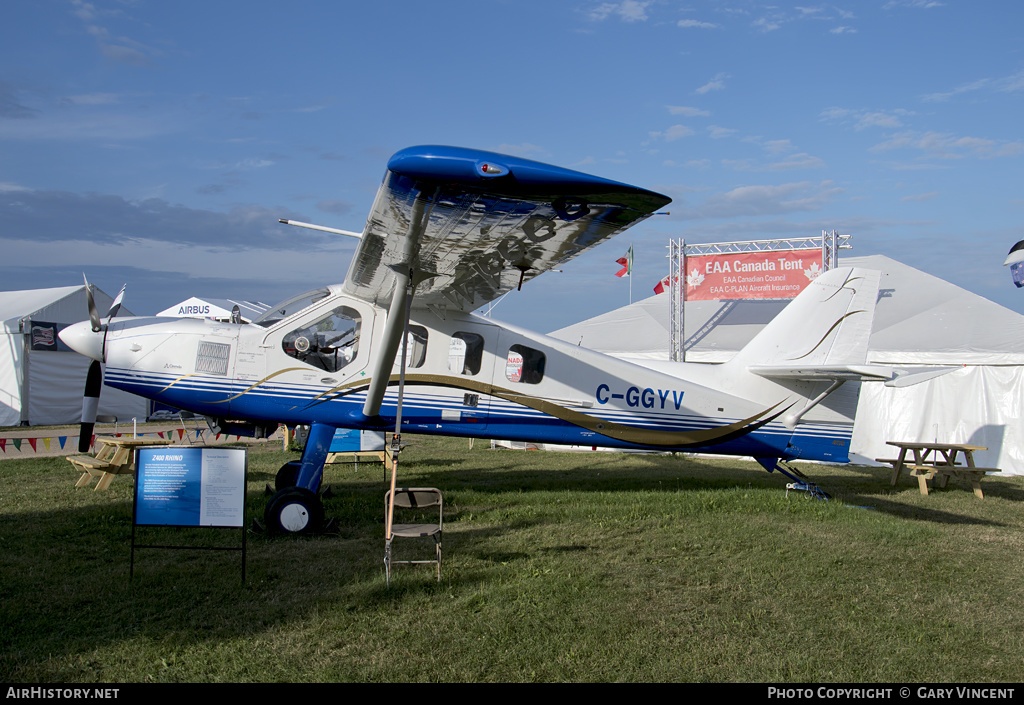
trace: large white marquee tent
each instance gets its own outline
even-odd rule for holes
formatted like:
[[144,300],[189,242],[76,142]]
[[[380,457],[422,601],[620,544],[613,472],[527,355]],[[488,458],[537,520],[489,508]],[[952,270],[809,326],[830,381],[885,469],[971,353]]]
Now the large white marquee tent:
[[232,310],[237,307],[242,321],[247,323],[257,318],[268,310],[269,306],[260,302],[225,299],[192,297],[155,314],[160,317],[197,318],[208,318],[228,323],[232,318]]
[[[68,324],[88,318],[85,284],[74,286],[37,290],[0,292],[0,422],[0,426],[74,424],[81,420],[83,395],[89,360],[63,346],[55,334]],[[125,419],[146,417],[148,402],[143,398],[104,386],[97,414]],[[100,290],[94,288],[94,298],[101,315],[109,310],[113,298]],[[119,314],[132,315],[122,306]]]
[[[956,371],[908,388],[898,389],[872,383],[862,385],[850,457],[855,463],[874,464],[877,457],[893,457],[894,449],[885,444],[890,440],[970,443],[989,448],[975,455],[980,466],[1001,468],[1005,474],[1024,475],[1024,423],[1021,419],[1024,390],[1024,316],[956,286],[884,256],[842,257],[840,265],[876,269],[882,272],[879,299],[869,346],[869,362],[904,366],[923,365],[959,366]],[[663,293],[552,333],[553,337],[628,359],[669,359],[669,297]],[[685,304],[685,334],[688,362],[723,363],[748,342],[787,302],[773,301],[704,301]]]

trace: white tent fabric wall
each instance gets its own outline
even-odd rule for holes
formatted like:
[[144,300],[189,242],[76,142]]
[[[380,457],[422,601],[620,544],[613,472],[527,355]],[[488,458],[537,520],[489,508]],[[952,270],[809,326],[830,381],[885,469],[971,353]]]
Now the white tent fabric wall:
[[[85,320],[88,316],[84,284],[75,286],[25,291],[0,292],[0,426],[15,426],[26,420],[33,425],[73,424],[81,420],[82,400],[89,361],[75,352],[27,349],[26,340],[31,333],[27,327],[32,321],[65,324]],[[105,386],[101,395],[98,413],[124,419],[145,418],[148,408],[147,399]],[[101,315],[109,311],[113,298],[96,288],[94,298]],[[120,314],[132,315],[122,306]]]
[[[1005,474],[1024,475],[1024,425],[1021,420],[1024,373],[1024,317],[977,295],[884,256],[843,257],[839,264],[877,269],[882,272],[879,300],[869,347],[869,362],[905,366],[950,365],[964,368],[918,385],[902,389],[887,388],[880,384],[862,384],[852,448],[852,461],[876,465],[875,458],[892,457],[894,449],[884,442],[891,440],[933,440],[969,443],[989,447],[976,455],[980,465],[1001,468]],[[664,293],[551,333],[553,337],[642,363],[643,359],[668,359],[669,298]],[[686,303],[687,362],[720,363],[732,358],[787,302],[708,302]]]
[[19,424],[21,417],[21,392],[22,382],[20,373],[23,348],[22,335],[10,335],[6,329],[0,328],[0,426],[13,426]]
[[1024,475],[1024,424],[1020,421],[1021,392],[1024,388],[1024,365],[988,365],[974,364],[927,382],[903,389],[888,388],[881,384],[863,384],[858,405],[858,415],[851,444],[853,462],[873,465],[876,458],[895,457],[895,448],[884,444],[888,440],[929,441],[964,443],[986,447],[986,451],[975,452],[975,459],[980,467],[999,467],[1006,475]]

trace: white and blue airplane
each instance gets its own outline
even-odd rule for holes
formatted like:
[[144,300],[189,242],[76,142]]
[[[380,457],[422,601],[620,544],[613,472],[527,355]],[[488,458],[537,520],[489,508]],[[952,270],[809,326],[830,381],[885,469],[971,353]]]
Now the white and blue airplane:
[[[265,518],[269,529],[295,533],[315,532],[324,520],[319,491],[326,456],[337,428],[397,431],[605,447],[752,456],[770,471],[777,469],[796,480],[787,460],[847,461],[860,382],[876,381],[903,386],[930,376],[865,363],[879,281],[878,272],[843,267],[823,273],[729,362],[721,365],[665,362],[631,363],[472,313],[477,309],[644,220],[671,202],[663,194],[516,157],[462,148],[429,146],[401,150],[390,161],[345,280],[284,302],[251,323],[145,317],[100,319],[92,305],[89,319],[60,332],[65,344],[93,360],[86,395],[97,396],[101,383],[210,417],[225,432],[262,436],[282,424],[311,426],[301,461],[282,467],[276,494],[268,501]],[[96,407],[87,400],[82,423],[91,424]]]

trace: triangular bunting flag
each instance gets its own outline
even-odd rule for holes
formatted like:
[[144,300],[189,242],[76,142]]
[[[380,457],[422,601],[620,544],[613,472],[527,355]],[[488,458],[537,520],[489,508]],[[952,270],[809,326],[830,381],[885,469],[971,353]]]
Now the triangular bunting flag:
[[35,438],[30,438],[28,439],[30,446],[31,446],[33,451],[37,451],[37,439]]
[[63,451],[67,438],[67,436],[60,436],[59,439],[60,447]]
[[7,440],[6,438],[5,438],[0,438],[0,451],[4,452],[5,454],[6,450],[5,448]]
[[52,440],[52,438],[43,438],[43,442],[47,453],[50,449],[50,445]]
[[21,445],[21,440],[23,439],[17,438],[12,439],[12,440],[16,449],[20,451]]

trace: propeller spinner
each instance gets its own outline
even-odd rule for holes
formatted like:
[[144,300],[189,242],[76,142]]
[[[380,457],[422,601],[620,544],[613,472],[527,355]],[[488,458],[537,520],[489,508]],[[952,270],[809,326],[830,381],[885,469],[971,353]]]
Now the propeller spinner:
[[93,361],[90,365],[87,376],[83,402],[78,451],[83,453],[88,452],[91,444],[103,379],[103,371],[102,364],[105,360],[105,346],[107,330],[111,320],[119,310],[126,287],[122,288],[109,310],[106,323],[101,322],[89,283],[83,274],[85,285],[89,316],[89,320],[74,324],[66,328],[59,333],[61,340],[72,349]]

